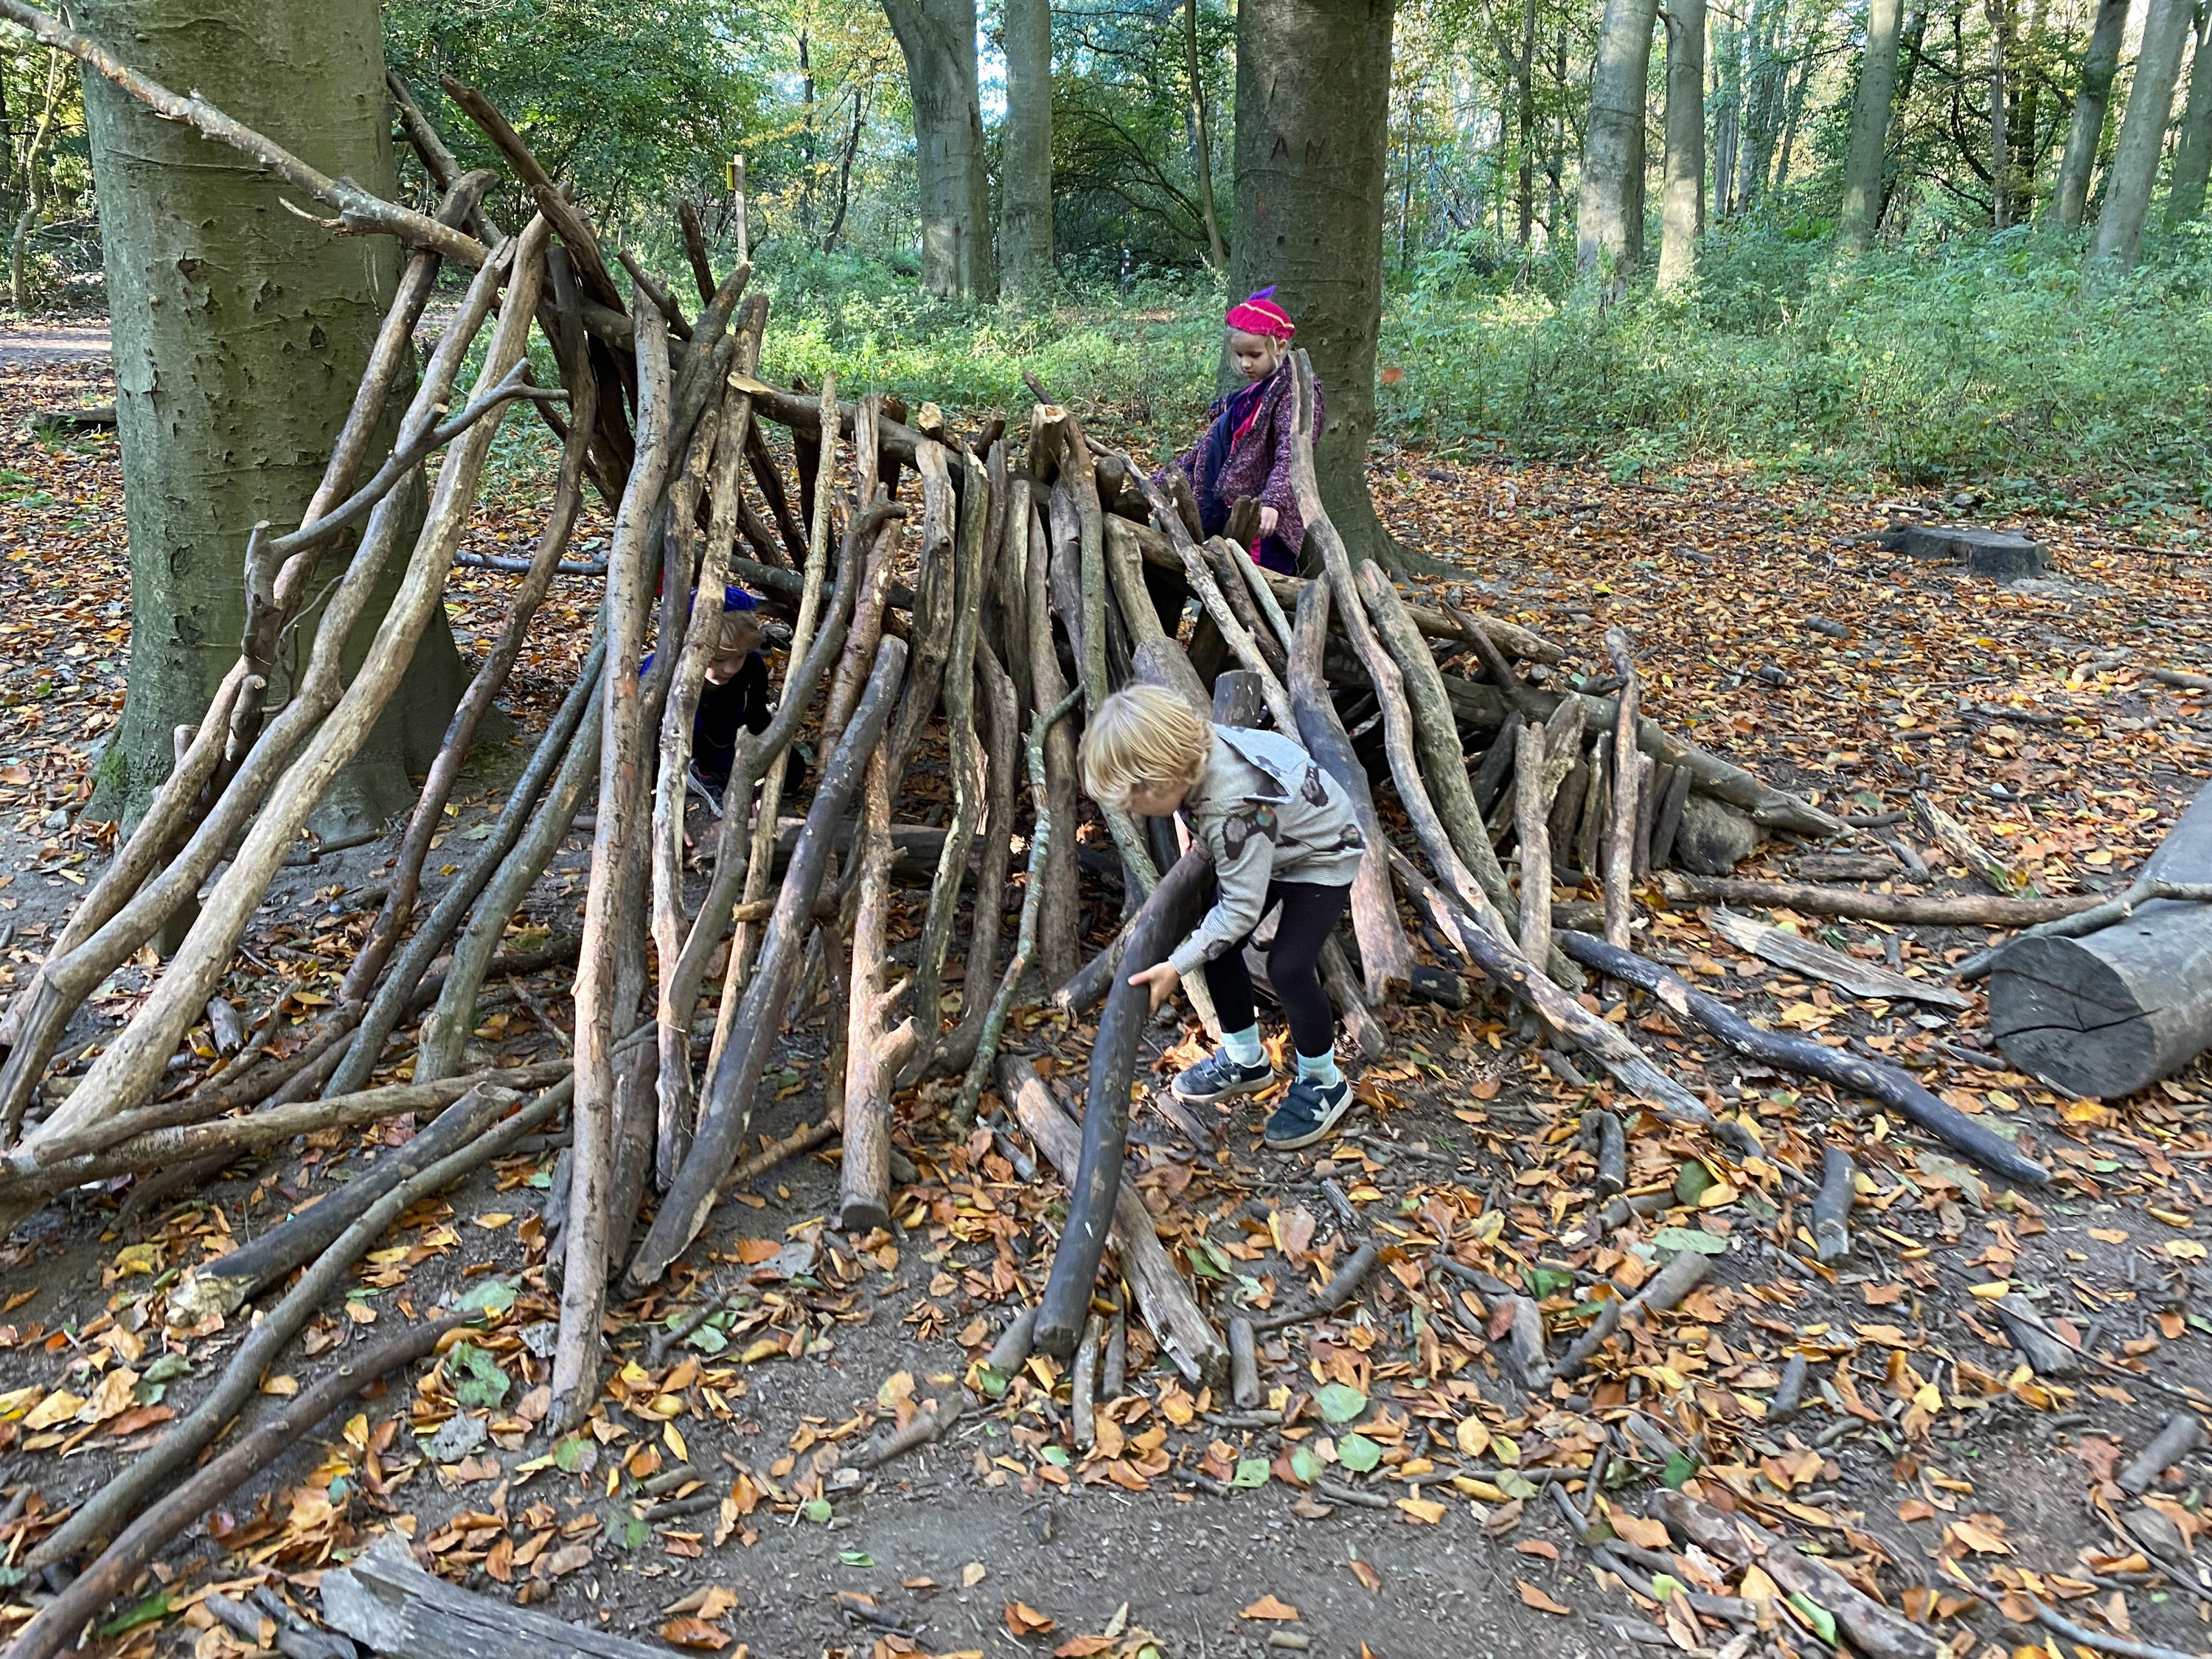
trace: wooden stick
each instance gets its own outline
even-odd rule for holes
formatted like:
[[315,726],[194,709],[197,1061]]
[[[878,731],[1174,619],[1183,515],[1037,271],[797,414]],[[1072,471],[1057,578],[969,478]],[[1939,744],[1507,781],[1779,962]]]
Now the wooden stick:
[[1551,847],[1547,827],[1550,804],[1544,793],[1548,754],[1544,727],[1523,722],[1516,732],[1515,819],[1518,837],[1521,873],[1519,943],[1522,953],[1533,963],[1547,961],[1552,947],[1551,913],[1552,906]]
[[963,1412],[964,1402],[956,1392],[931,1401],[917,1411],[913,1419],[904,1426],[866,1443],[855,1458],[855,1466],[865,1470],[877,1468],[908,1451],[936,1442],[957,1422]]
[[1847,1257],[1852,1246],[1847,1218],[1854,1198],[1855,1168],[1848,1151],[1832,1146],[1824,1151],[1821,1184],[1811,1206],[1816,1258],[1825,1265]]
[[[263,801],[230,866],[219,878],[182,947],[129,1024],[111,1042],[56,1119],[81,1123],[137,1104],[151,1092],[179,1041],[228,968],[238,943],[309,811],[360,747],[397,688],[433,611],[441,605],[445,576],[477,492],[497,422],[489,419],[471,428],[449,449],[408,569],[357,673],[297,758]],[[545,226],[535,220],[521,238],[513,291],[479,373],[479,384],[495,384],[521,358],[542,263]]]
[[1562,945],[1577,960],[1603,974],[1653,993],[1676,1017],[1693,1020],[1734,1050],[1759,1061],[1826,1080],[1873,1097],[1997,1173],[2033,1186],[2048,1184],[2049,1170],[2016,1150],[2012,1143],[1937,1099],[1900,1069],[1815,1042],[1755,1028],[1717,998],[1695,989],[1673,971],[1631,952],[1616,950],[1592,935],[1571,932],[1562,936]]
[[909,1017],[895,1030],[886,1028],[895,994],[887,987],[890,842],[889,757],[878,751],[867,760],[857,860],[860,878],[851,931],[851,981],[845,1068],[844,1155],[841,1164],[840,1231],[864,1233],[889,1224],[890,1092],[899,1068],[916,1044],[915,1020]]
[[1333,1314],[1354,1298],[1380,1263],[1380,1248],[1371,1240],[1367,1240],[1348,1258],[1310,1302],[1266,1314],[1252,1321],[1255,1332],[1267,1333]]
[[1793,971],[1842,988],[1858,996],[1893,1000],[1917,1000],[1936,1006],[1965,1010],[1972,1006],[1972,998],[1928,981],[1913,980],[1875,964],[1861,961],[1782,928],[1771,927],[1721,908],[1710,914],[1706,924],[1729,944]]
[[[2127,920],[2139,907],[2154,899],[2200,902],[2212,902],[2212,884],[2170,881],[2152,878],[2138,878],[2126,890],[2081,910],[2023,929],[2020,938],[2079,938]],[[1975,954],[1951,970],[1953,977],[1971,981],[1986,977],[2004,945],[1999,945]]]
[[383,1376],[426,1356],[447,1333],[478,1315],[459,1315],[423,1322],[386,1334],[359,1353],[343,1358],[246,1434],[238,1443],[179,1483],[124,1531],[85,1572],[72,1580],[25,1626],[5,1651],[4,1659],[50,1659],[74,1642],[82,1626],[112,1600],[126,1591],[160,1551],[211,1507],[276,1461],[336,1407]]
[[1033,688],[1032,743],[1042,736],[1045,779],[1042,793],[1036,793],[1032,766],[1033,794],[1041,819],[1048,810],[1059,831],[1051,836],[1040,868],[1034,857],[1030,880],[1039,893],[1037,956],[1048,981],[1062,981],[1073,975],[1079,958],[1080,934],[1074,837],[1077,808],[1075,739],[1060,722],[1071,692],[1063,675],[1053,633],[1049,574],[1050,544],[1041,514],[1033,506],[1030,516],[1030,553],[1027,586],[1028,632]]
[[282,1299],[254,1324],[214,1385],[185,1416],[173,1422],[155,1445],[123,1469],[82,1504],[27,1558],[27,1565],[38,1567],[68,1559],[120,1524],[215,1440],[255,1394],[265,1371],[362,1257],[413,1204],[498,1156],[568,1103],[574,1085],[564,1079],[522,1111],[386,1193],[322,1252]]
[[2096,895],[2028,899],[1972,895],[1907,896],[1794,882],[1764,882],[1740,878],[1692,876],[1669,872],[1662,878],[1662,890],[1669,898],[1794,909],[1804,913],[1909,925],[2019,927],[2068,916],[2101,902]]
[[1978,844],[1960,822],[1938,807],[1923,792],[1914,791],[1909,795],[1909,804],[1915,823],[1927,837],[1962,864],[1994,892],[2006,897],[2016,897],[2022,889],[2019,878],[2001,861]]
[[1103,1321],[1095,1311],[1087,1319],[1073,1361],[1071,1376],[1070,1428],[1072,1443],[1079,1454],[1090,1452],[1096,1442],[1096,1395],[1097,1368],[1103,1340]]
[[[1126,1145],[1130,1091],[1138,1042],[1151,1013],[1149,988],[1123,975],[1109,994],[1094,1040],[1079,1169],[1070,1185],[1070,1210],[1041,1303],[1036,1341],[1042,1351],[1065,1359],[1079,1340],[1107,1242]],[[1195,921],[1210,862],[1202,844],[1195,844],[1160,881],[1141,909],[1122,965],[1148,966],[1163,958]]]
[[1622,1030],[1587,1011],[1564,989],[1535,970],[1529,960],[1485,921],[1471,903],[1461,901],[1424,878],[1402,853],[1391,848],[1393,872],[1414,896],[1428,906],[1441,932],[1455,941],[1468,960],[1507,994],[1528,1004],[1559,1035],[1600,1062],[1627,1090],[1662,1116],[1707,1127],[1716,1125],[1710,1110],[1650,1060]]
[[1290,658],[1289,691],[1297,723],[1293,729],[1316,763],[1340,784],[1350,799],[1366,846],[1352,883],[1350,907],[1370,1001],[1379,1007],[1395,1000],[1412,981],[1413,954],[1398,914],[1389,879],[1386,842],[1365,769],[1351,746],[1322,676],[1331,591],[1327,583],[1315,583],[1301,596]]
[[549,1424],[556,1433],[573,1431],[597,1401],[616,1159],[613,1039],[634,1011],[618,1005],[617,953],[637,909],[630,851],[647,831],[639,664],[650,609],[651,538],[670,466],[672,397],[665,325],[657,311],[641,304],[636,327],[637,447],[611,541],[607,617],[609,659],[604,691],[599,799],[578,977],[574,989],[575,1097],[571,1188],[565,1234],[560,1332],[554,1358]]
[[[1161,1347],[1192,1380],[1217,1387],[1228,1376],[1229,1353],[1158,1238],[1152,1216],[1134,1187],[1116,1174],[1110,1236],[1139,1311]],[[1089,1121],[1080,1129],[1067,1117],[1029,1061],[1008,1055],[999,1062],[1000,1092],[1039,1152],[1071,1185],[1079,1178],[1089,1139]],[[1017,1367],[1036,1340],[1036,1321],[1031,1318],[1021,1351],[1012,1362]],[[1006,1376],[1012,1368],[999,1368],[996,1349],[991,1363]]]
[[1636,824],[1650,759],[1641,753],[1636,739],[1639,686],[1633,652],[1626,634],[1617,629],[1608,629],[1603,638],[1613,670],[1624,681],[1617,695],[1613,747],[1615,763],[1610,824],[1606,837],[1603,878],[1606,940],[1619,949],[1628,949]]
[[982,780],[978,776],[975,711],[975,669],[983,599],[988,586],[990,556],[995,548],[988,532],[994,499],[987,471],[970,450],[963,455],[964,490],[955,552],[952,641],[942,678],[953,798],[950,829],[932,885],[917,953],[913,1004],[913,1028],[923,1047],[934,1048],[941,1040],[942,976],[970,847],[981,811]]
[[860,706],[824,768],[763,945],[757,968],[736,1018],[737,1042],[721,1055],[703,1101],[698,1133],[644,1242],[629,1264],[629,1281],[638,1287],[654,1283],[703,1228],[720,1183],[734,1163],[750,1125],[755,1092],[799,970],[806,921],[823,878],[836,823],[850,802],[867,757],[882,738],[898,695],[907,655],[903,641],[886,638],[878,647],[877,665]]

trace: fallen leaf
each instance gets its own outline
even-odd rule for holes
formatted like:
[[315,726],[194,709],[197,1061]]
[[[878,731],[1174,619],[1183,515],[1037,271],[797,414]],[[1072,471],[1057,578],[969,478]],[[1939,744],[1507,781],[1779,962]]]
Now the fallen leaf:
[[684,1648],[715,1651],[729,1645],[733,1638],[698,1617],[683,1617],[670,1620],[659,1627],[659,1637],[673,1645]]
[[1516,1584],[1521,1602],[1533,1609],[1563,1617],[1573,1617],[1573,1610],[1558,1602],[1540,1588],[1525,1580],[1516,1579]]
[[1056,1628],[1056,1621],[1017,1600],[1005,1603],[1005,1620],[1011,1632],[1018,1638],[1049,1632]]
[[1280,1601],[1270,1593],[1243,1609],[1239,1615],[1241,1619],[1250,1620],[1297,1621],[1302,1617],[1297,1608]]

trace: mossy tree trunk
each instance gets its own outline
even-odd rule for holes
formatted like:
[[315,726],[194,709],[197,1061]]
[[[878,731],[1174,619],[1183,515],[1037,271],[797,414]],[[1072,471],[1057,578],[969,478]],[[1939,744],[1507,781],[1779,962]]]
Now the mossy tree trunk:
[[1669,0],[1662,11],[1667,42],[1664,118],[1664,164],[1662,193],[1662,243],[1656,282],[1662,291],[1687,285],[1694,277],[1697,243],[1705,228],[1705,102],[1706,0]]
[[2197,19],[2186,97],[2171,178],[2166,214],[2169,226],[2194,221],[2203,210],[2208,180],[2212,174],[2212,7],[2203,7]]
[[[252,526],[265,520],[280,532],[299,523],[347,413],[397,279],[398,252],[389,238],[338,236],[289,209],[279,185],[239,155],[155,115],[103,78],[82,77],[110,306],[132,582],[131,674],[121,727],[100,773],[91,814],[133,823],[173,763],[173,728],[198,722],[215,688],[239,659],[245,611],[243,557]],[[173,88],[190,88],[327,173],[396,194],[377,0],[292,0],[252,7],[233,0],[83,0],[77,22],[128,63]],[[402,689],[312,823],[325,836],[372,826],[403,810],[441,739],[464,674],[442,615],[425,636]],[[294,630],[268,695],[271,712],[283,702],[314,629],[312,617]],[[395,558],[347,659],[357,664],[405,563]],[[363,477],[386,453],[408,387],[396,387]],[[334,578],[355,544],[350,535],[331,548],[313,592]]]
[[1885,160],[1899,70],[1902,0],[1869,0],[1866,40],[1855,93],[1838,222],[1838,240],[1846,250],[1862,252],[1870,245],[1882,210]]
[[[1376,362],[1382,302],[1382,261],[1394,0],[1250,0],[1239,11],[1237,29],[1234,200],[1229,285],[1231,300],[1270,284],[1297,328],[1295,343],[1307,351],[1323,388],[1325,421],[1315,451],[1320,494],[1354,562],[1370,556],[1397,570],[1408,556],[1389,538],[1373,508],[1364,467],[1375,421]],[[1224,389],[1235,372],[1224,362]]]
[[2102,139],[2131,0],[2100,0],[2075,94],[2067,137],[2053,191],[2053,209],[2060,225],[2070,230],[2082,224],[2092,176]]
[[1618,293],[1643,258],[1648,82],[1657,0],[1607,0],[1600,25],[1577,211],[1577,268],[1607,290]]
[[2110,167],[2094,249],[2096,262],[2124,270],[2136,264],[2142,231],[2165,144],[2174,90],[2191,20],[2191,0],[2151,0],[2120,131]]
[[1006,74],[1006,112],[1001,146],[999,259],[1006,289],[1013,295],[1031,295],[1048,287],[1054,270],[1054,240],[1052,146],[1053,123],[1051,9],[1048,0],[1005,0],[1003,28]]

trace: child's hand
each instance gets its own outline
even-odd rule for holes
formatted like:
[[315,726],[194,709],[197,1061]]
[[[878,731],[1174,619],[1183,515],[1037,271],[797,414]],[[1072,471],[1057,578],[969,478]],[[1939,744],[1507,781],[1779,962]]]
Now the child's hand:
[[1132,986],[1148,985],[1150,988],[1149,1012],[1157,1012],[1176,991],[1181,981],[1179,971],[1170,963],[1163,963],[1130,975],[1127,982]]
[[1279,520],[1279,510],[1273,507],[1262,507],[1260,511],[1258,522],[1260,535],[1263,538],[1274,534]]

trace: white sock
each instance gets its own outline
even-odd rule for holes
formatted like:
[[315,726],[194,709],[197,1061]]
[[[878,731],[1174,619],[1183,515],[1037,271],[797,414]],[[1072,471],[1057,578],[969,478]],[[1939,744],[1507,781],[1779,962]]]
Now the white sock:
[[1223,1033],[1223,1048],[1230,1058],[1241,1066],[1248,1067],[1262,1062],[1265,1057],[1256,1023],[1240,1031]]

